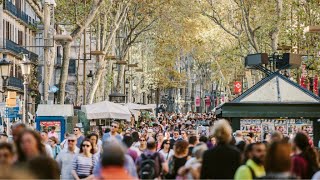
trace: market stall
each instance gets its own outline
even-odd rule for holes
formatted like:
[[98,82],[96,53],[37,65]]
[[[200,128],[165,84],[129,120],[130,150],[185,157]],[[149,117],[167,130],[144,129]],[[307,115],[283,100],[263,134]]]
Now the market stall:
[[68,104],[64,105],[56,105],[58,104],[51,105],[43,104],[39,104],[37,109],[35,121],[36,121],[36,129],[39,131],[45,131],[43,130],[49,131],[51,127],[55,127],[60,141],[62,141],[63,140],[66,129],[67,118],[73,116],[74,116],[74,112],[73,105]]
[[81,110],[86,114],[87,119],[123,119],[129,121],[130,121],[131,114],[128,108],[128,107],[123,106],[120,104],[115,103],[108,101],[104,101],[102,102],[101,102],[93,104],[81,106]]
[[259,82],[234,100],[217,107],[216,112],[218,118],[225,118],[230,120],[234,131],[237,130],[241,130],[245,133],[253,132],[257,140],[262,140],[264,135],[275,130],[281,131],[284,135],[292,136],[299,131],[305,131],[317,143],[320,138],[320,134],[314,132],[320,132],[320,124],[318,119],[320,119],[320,98],[311,92],[303,88],[279,73],[274,73]]

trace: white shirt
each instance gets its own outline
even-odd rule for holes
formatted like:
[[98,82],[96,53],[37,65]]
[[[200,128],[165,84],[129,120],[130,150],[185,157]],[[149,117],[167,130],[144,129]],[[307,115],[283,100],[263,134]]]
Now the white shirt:
[[54,158],[52,149],[50,145],[48,144],[44,144],[45,146],[46,153],[49,157]]
[[158,152],[161,154],[162,154],[165,159],[166,160],[167,160],[172,156],[174,155],[174,151],[171,149],[170,148],[169,153],[164,152],[164,150],[162,149]]
[[64,150],[61,151],[58,155],[56,159],[57,162],[61,170],[61,179],[74,179],[71,173],[72,169],[72,163],[74,158],[79,152],[79,148],[76,147],[74,151],[69,151],[68,149]]

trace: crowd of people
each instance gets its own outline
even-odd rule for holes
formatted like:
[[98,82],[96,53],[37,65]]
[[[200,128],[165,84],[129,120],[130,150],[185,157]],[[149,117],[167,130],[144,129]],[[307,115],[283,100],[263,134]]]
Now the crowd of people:
[[66,134],[63,141],[59,142],[55,127],[50,127],[50,132],[44,131],[40,132],[30,129],[21,123],[14,124],[11,129],[12,139],[8,139],[5,134],[0,134],[0,178],[5,179],[96,179],[237,179],[320,179],[318,152],[311,142],[307,134],[303,132],[298,132],[292,137],[285,137],[279,131],[271,132],[264,141],[258,142],[251,138],[252,134],[244,134],[239,130],[233,133],[229,122],[225,120],[216,120],[212,114],[205,114],[197,115],[192,113],[184,114],[171,114],[159,113],[158,118],[129,123],[124,126],[117,121],[112,121],[111,126],[102,133],[96,132],[88,132],[84,133],[80,127],[73,127],[73,134]]

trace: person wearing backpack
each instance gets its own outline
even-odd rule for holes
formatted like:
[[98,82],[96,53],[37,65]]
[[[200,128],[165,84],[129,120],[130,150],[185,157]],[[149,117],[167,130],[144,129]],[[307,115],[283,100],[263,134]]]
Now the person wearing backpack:
[[234,179],[236,180],[240,180],[244,179],[249,180],[256,179],[258,178],[266,175],[264,167],[264,162],[266,154],[266,145],[262,143],[258,142],[260,143],[253,143],[252,147],[251,158],[247,160],[245,164],[239,167],[236,172],[235,175]]
[[162,173],[164,174],[168,172],[168,166],[163,155],[156,151],[156,142],[154,138],[149,138],[147,142],[147,148],[145,152],[140,155],[136,162],[137,170],[140,179],[153,179],[161,177]]

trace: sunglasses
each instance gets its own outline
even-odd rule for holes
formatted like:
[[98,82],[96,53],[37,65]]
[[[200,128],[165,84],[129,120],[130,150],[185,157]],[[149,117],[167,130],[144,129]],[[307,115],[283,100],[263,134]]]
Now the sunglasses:
[[82,147],[90,147],[92,145],[84,144],[83,143]]
[[147,140],[141,139],[139,140],[141,141],[145,141]]
[[76,129],[74,130],[72,131],[79,131]]
[[68,142],[75,142],[75,140],[68,140]]
[[164,143],[169,145],[171,144],[169,143]]

